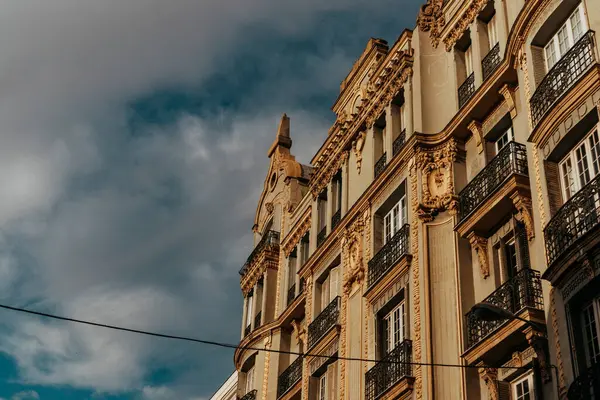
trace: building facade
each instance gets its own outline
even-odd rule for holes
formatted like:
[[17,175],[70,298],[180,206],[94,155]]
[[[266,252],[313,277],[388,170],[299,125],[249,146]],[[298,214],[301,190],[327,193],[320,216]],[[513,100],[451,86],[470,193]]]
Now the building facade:
[[238,375],[236,370],[232,374],[211,397],[210,400],[237,400],[238,396],[237,397],[238,389],[238,379],[237,377]]
[[[240,272],[244,304],[240,347],[233,358],[239,375],[238,396],[243,399],[353,400],[398,399],[600,399],[600,138],[599,134],[600,86],[599,46],[594,31],[600,28],[600,5],[597,0],[430,0],[420,9],[415,30],[404,30],[394,44],[372,38],[343,82],[333,108],[337,118],[309,166],[298,163],[291,152],[290,119],[284,115],[268,155],[270,164],[253,226],[255,247]],[[496,314],[482,313],[481,303],[494,305]]]

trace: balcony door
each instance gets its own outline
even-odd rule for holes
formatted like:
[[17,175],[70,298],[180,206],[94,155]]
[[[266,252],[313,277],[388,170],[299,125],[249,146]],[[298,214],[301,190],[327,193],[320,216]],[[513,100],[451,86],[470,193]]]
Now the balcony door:
[[544,48],[546,67],[548,72],[574,45],[584,34],[588,30],[582,3],[580,3],[573,13],[569,17],[550,40]]
[[594,130],[584,137],[584,139],[576,145],[572,151],[560,162],[559,166],[563,198],[565,202],[569,199],[579,190],[595,177],[600,174],[600,136],[596,127]]
[[405,302],[403,301],[399,304],[383,318],[381,322],[382,326],[382,352],[384,355],[395,349],[405,338],[404,336],[405,326]]
[[407,217],[406,212],[406,196],[402,196],[401,198],[384,217],[384,244],[388,242],[400,229],[406,222]]
[[255,367],[251,367],[246,373],[246,378],[245,393],[248,393],[254,390],[254,383]]
[[596,298],[585,306],[584,307],[581,316],[581,321],[584,341],[586,361],[587,366],[589,367],[600,362],[600,298]]

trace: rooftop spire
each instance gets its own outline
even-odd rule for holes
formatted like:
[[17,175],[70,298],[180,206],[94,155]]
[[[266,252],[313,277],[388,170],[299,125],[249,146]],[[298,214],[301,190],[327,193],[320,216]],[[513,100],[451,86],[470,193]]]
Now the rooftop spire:
[[290,135],[290,118],[284,113],[280,121],[275,140],[271,146],[268,153],[269,158],[272,155],[276,148],[281,147],[286,149],[290,149],[292,145],[292,141]]

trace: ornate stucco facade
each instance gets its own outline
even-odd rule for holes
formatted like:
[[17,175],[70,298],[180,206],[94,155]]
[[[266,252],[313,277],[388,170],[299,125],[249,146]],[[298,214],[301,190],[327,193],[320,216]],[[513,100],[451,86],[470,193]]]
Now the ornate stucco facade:
[[[421,7],[415,30],[404,30],[394,44],[372,38],[340,87],[340,93],[332,108],[337,118],[309,166],[298,163],[293,156],[290,119],[284,115],[269,153],[270,165],[256,212],[254,231],[255,248],[240,272],[244,300],[240,347],[235,354],[239,398],[268,400],[481,399],[587,399],[600,398],[600,80],[599,47],[594,31],[600,28],[600,7],[596,0],[430,0]],[[474,305],[488,303],[513,314],[492,320]]]

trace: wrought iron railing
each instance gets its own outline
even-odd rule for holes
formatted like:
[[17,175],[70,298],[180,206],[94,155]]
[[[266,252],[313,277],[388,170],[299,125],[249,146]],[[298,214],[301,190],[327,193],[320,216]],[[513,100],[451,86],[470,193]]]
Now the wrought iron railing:
[[459,108],[462,108],[467,101],[471,98],[475,91],[475,76],[472,72],[461,85],[458,90]]
[[597,61],[594,50],[594,31],[588,31],[548,72],[539,85],[530,100],[530,105],[533,125],[536,126],[538,123],[555,102],[572,87],[575,82]]
[[[543,298],[541,280],[539,272],[528,268],[525,268],[520,271],[511,279],[503,284],[482,302],[492,304],[515,314],[526,307],[534,309],[543,310]],[[494,331],[505,322],[505,320],[495,321],[486,321],[478,319],[471,310],[466,316],[467,322],[467,348],[474,346]]]
[[272,248],[276,251],[279,245],[280,233],[272,230],[264,234],[262,238],[251,253],[244,265],[240,270],[239,274],[243,276],[247,271],[254,260],[258,255],[261,251],[267,248]]
[[404,340],[373,367],[365,373],[365,400],[376,400],[401,380],[406,377],[412,376],[412,342],[409,340]]
[[586,370],[573,381],[569,388],[567,395],[567,400],[579,400],[583,399],[590,400],[596,400],[600,399],[600,363],[596,363]]
[[261,325],[262,311],[259,311],[255,317],[254,324],[254,329],[256,329],[260,327]]
[[242,398],[241,396],[240,400],[256,400],[257,395],[257,391],[256,389],[246,393]]
[[244,337],[249,335],[251,333],[252,329],[251,325],[247,325],[244,330]]
[[331,230],[333,231],[341,221],[341,209],[338,209],[333,215],[331,221]]
[[318,234],[317,237],[317,247],[319,247],[323,244],[327,237],[327,228],[325,225]]
[[459,198],[461,218],[463,220],[479,207],[484,200],[498,189],[505,180],[514,174],[518,174],[528,176],[527,158],[525,145],[514,142],[509,142],[463,189],[459,194]]
[[406,141],[406,129],[403,129],[398,136],[394,141],[392,147],[393,152],[393,156],[396,156],[400,151],[403,147]]
[[277,398],[279,398],[287,392],[301,379],[302,375],[302,364],[303,358],[300,356],[298,356],[295,361],[291,363],[287,369],[281,373],[278,379]]
[[375,163],[374,170],[374,175],[376,179],[385,169],[387,161],[387,156],[385,152],[384,152],[377,162]]
[[500,46],[498,42],[488,53],[482,60],[482,64],[483,80],[486,80],[496,69],[500,65],[501,61],[500,52]]
[[328,332],[335,326],[339,324],[340,304],[340,298],[338,295],[316,318],[309,326],[308,331],[308,348],[312,347]]
[[288,289],[287,296],[287,304],[288,306],[295,300],[296,296],[296,285],[294,284]]
[[410,226],[406,224],[394,234],[394,235],[378,252],[368,263],[368,276],[367,285],[369,288],[382,278],[398,261],[401,257],[409,252],[409,244]]
[[569,199],[556,213],[545,227],[544,232],[546,247],[546,252],[549,265],[558,259],[562,253],[571,247],[574,243],[600,224],[600,175],[592,180]]

